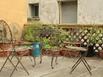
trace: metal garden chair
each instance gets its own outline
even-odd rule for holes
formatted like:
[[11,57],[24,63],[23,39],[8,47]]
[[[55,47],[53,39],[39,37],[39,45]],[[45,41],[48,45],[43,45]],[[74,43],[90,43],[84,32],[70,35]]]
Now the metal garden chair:
[[[2,45],[2,47],[1,47],[3,51],[10,51],[10,52],[7,56],[7,57],[4,63],[3,64],[3,65],[0,70],[0,73],[2,71],[4,67],[7,63],[7,61],[11,61],[10,62],[14,68],[11,74],[10,73],[10,77],[12,76],[15,70],[17,70],[17,67],[19,63],[23,68],[25,72],[29,75],[29,73],[25,67],[24,66],[22,62],[21,63],[21,58],[18,57],[17,52],[15,46],[16,46],[16,42],[13,40],[12,36],[12,32],[9,26],[4,20],[0,20],[0,41]],[[14,65],[13,61],[12,60],[12,59],[14,55],[17,60],[17,64]],[[7,46],[7,48],[5,47],[3,46]],[[9,47],[8,48],[8,46],[9,46]]]

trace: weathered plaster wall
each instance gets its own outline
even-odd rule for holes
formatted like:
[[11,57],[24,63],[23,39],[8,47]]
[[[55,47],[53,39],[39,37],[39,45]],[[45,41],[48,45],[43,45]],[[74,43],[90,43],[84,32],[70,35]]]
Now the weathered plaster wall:
[[27,0],[29,4],[30,3],[39,3],[40,0]]
[[81,23],[86,24],[103,24],[103,0],[78,0],[78,23],[83,24]]
[[[75,0],[28,0],[29,5],[30,4],[33,3],[31,4],[35,3],[39,3],[39,17],[41,22],[42,20],[42,22],[47,24],[50,23],[58,24],[59,22],[59,10],[62,11],[58,8],[60,7],[58,1],[65,1],[63,2],[68,1],[77,1]],[[28,5],[28,18],[30,18],[31,17],[30,8]],[[62,23],[62,18],[60,18],[61,20]],[[61,14],[61,16],[62,16],[62,15]]]
[[18,37],[18,39],[20,35],[24,24],[27,23],[27,1],[25,0],[1,0],[0,3],[0,19],[1,19],[5,20],[8,24],[12,24],[11,27],[12,27],[14,23],[19,24],[17,25],[18,29],[16,30],[18,30],[18,34],[17,33],[14,35],[18,35]]
[[40,20],[45,23],[59,23],[59,14],[58,1],[56,0],[45,0],[47,1],[43,0],[40,0],[40,15],[39,13],[40,17]]

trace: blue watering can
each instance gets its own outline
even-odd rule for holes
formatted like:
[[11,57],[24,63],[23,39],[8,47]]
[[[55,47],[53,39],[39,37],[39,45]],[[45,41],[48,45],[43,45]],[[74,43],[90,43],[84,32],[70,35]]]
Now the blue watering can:
[[41,55],[41,46],[40,42],[35,42],[34,44],[33,42],[33,47],[32,56],[37,57]]

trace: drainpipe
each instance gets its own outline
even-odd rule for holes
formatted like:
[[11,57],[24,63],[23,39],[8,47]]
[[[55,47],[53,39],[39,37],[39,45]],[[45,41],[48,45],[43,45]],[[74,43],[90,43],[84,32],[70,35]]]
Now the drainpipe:
[[61,24],[61,0],[58,2],[59,6],[59,24]]

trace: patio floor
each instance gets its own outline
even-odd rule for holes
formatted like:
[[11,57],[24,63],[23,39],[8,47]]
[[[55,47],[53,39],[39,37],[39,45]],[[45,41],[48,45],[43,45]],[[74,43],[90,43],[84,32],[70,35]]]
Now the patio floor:
[[[88,72],[86,68],[84,66],[82,62],[75,70],[72,74],[69,73],[73,64],[76,62],[77,58],[67,58],[59,57],[58,60],[58,65],[54,65],[55,68],[53,69],[52,70],[50,65],[51,59],[51,57],[43,56],[43,63],[41,64],[39,64],[39,58],[37,58],[37,64],[33,69],[32,64],[33,62],[31,61],[29,57],[24,57],[23,56],[22,61],[24,65],[28,70],[30,74],[29,76],[25,73],[25,71],[21,68],[20,64],[18,67],[18,71],[15,71],[15,72],[12,77],[99,77],[103,77],[103,60],[99,58],[95,57],[90,58],[86,58],[92,69],[92,73],[93,75],[91,76]],[[9,77],[10,74],[13,69],[13,68],[9,62],[8,62],[6,66],[5,67],[1,73],[0,71],[0,77]],[[5,58],[0,58],[0,65],[1,67],[3,63]],[[16,62],[16,59],[14,59],[14,62]]]

